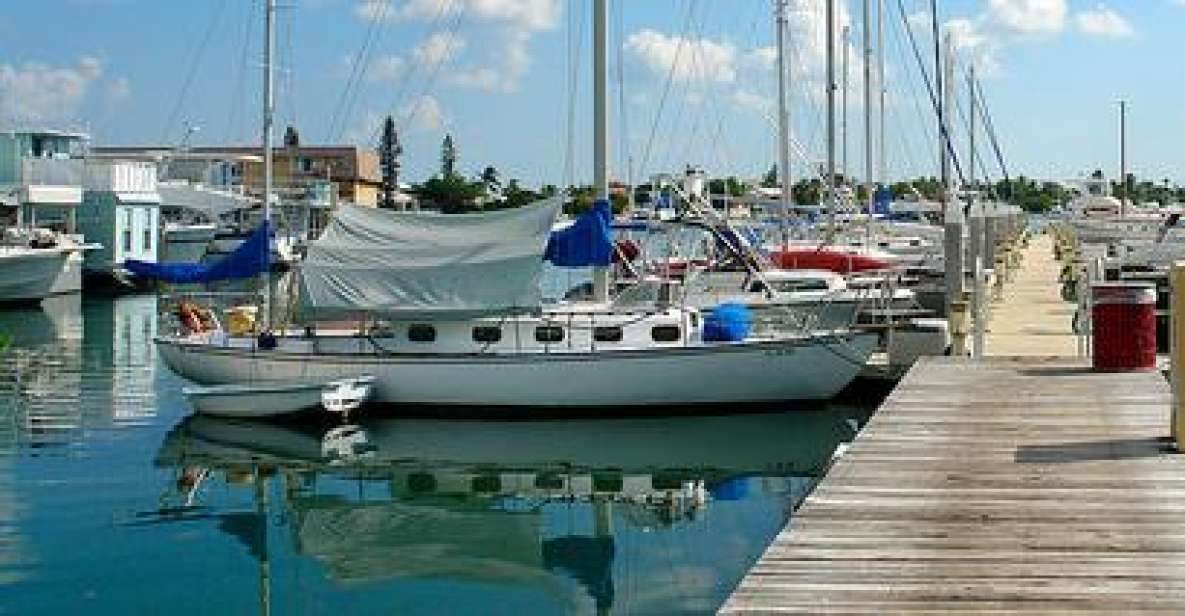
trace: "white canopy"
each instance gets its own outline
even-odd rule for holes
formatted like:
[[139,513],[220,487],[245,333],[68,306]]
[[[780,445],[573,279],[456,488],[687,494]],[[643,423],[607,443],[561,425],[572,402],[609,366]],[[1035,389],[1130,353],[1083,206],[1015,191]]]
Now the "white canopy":
[[340,206],[321,238],[309,244],[307,255],[299,270],[302,311],[311,316],[324,317],[366,314],[391,318],[463,318],[537,308],[541,304],[540,279],[543,266],[542,255],[562,200],[553,198],[515,209],[476,214],[406,213],[347,205]]

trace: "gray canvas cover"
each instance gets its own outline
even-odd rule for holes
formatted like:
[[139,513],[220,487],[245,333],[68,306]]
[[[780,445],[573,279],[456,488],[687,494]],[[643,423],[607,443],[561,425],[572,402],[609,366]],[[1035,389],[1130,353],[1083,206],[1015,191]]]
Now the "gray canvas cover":
[[554,198],[519,208],[475,214],[404,213],[349,205],[339,206],[321,238],[309,244],[306,258],[300,268],[301,314],[321,318],[371,315],[397,319],[463,318],[536,308],[541,304],[540,279],[543,266],[542,256],[562,200]]

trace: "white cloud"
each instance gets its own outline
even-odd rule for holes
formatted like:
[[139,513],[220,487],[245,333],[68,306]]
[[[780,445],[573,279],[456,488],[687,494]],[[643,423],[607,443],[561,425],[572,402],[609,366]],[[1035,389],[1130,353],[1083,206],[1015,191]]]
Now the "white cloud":
[[952,38],[952,42],[957,53],[975,64],[978,71],[982,74],[997,74],[1001,69],[1001,64],[999,59],[1000,45],[1001,38],[985,31],[982,19],[953,18],[947,21],[944,26],[944,31],[950,34]]
[[991,20],[1007,32],[1023,34],[1043,34],[1060,32],[1064,29],[1068,13],[1067,0],[988,0],[988,14]]
[[371,63],[366,72],[366,76],[370,81],[381,82],[390,82],[397,81],[405,75],[407,68],[407,62],[403,57],[396,55],[386,55],[375,59]]
[[[398,4],[387,0],[360,0],[354,7],[354,15],[363,21],[392,23],[403,22],[435,22],[444,17],[463,17],[468,21],[484,22],[493,26],[493,44],[483,47],[481,56],[451,73],[447,81],[454,85],[490,91],[509,92],[516,91],[531,66],[530,42],[537,33],[553,29],[558,25],[563,6],[560,0],[407,0]],[[411,59],[418,63],[431,65],[456,60],[467,46],[465,40],[442,33],[432,35],[413,51]]]
[[432,66],[449,62],[457,56],[466,46],[466,41],[461,37],[444,33],[434,33],[418,45],[412,52],[413,57],[416,62]]
[[379,21],[391,23],[409,21],[427,21],[464,12],[468,17],[480,20],[499,22],[521,29],[533,31],[542,31],[554,28],[558,23],[562,8],[561,0],[407,0],[401,3],[395,3],[388,0],[361,0],[355,5],[354,13],[357,18],[365,22]]
[[406,104],[399,110],[399,114],[403,120],[404,129],[412,132],[421,131],[431,131],[440,129],[446,122],[445,113],[438,100],[430,95],[424,95]]
[[[1108,7],[1100,3],[1093,9],[1078,13],[1075,19],[1079,30],[1087,35],[1111,38],[1123,38],[1131,36],[1135,33],[1130,23],[1122,16]],[[1185,5],[1185,0],[1178,0],[1178,3]]]
[[110,82],[107,86],[104,96],[104,103],[109,111],[129,99],[132,93],[131,85],[129,79],[125,77],[120,77]]
[[731,43],[714,41],[704,38],[687,38],[676,36],[669,36],[651,29],[644,29],[627,36],[625,47],[656,75],[665,76],[669,74],[674,81],[682,83],[731,83],[736,80],[738,51]]
[[54,67],[41,63],[29,62],[22,65],[0,64],[0,117],[19,121],[36,122],[67,119],[76,113],[94,84],[102,76],[103,68],[101,61],[93,57],[81,57],[74,67]]

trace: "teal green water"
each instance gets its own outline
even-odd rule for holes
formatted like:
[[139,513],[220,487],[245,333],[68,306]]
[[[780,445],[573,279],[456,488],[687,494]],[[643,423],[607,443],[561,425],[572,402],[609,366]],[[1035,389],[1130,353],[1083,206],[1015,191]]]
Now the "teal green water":
[[11,333],[14,345],[0,358],[0,614],[252,614],[459,613],[486,614],[609,613],[704,613],[719,606],[813,485],[837,443],[850,439],[866,413],[845,408],[709,417],[492,422],[362,417],[355,426],[255,424],[191,417],[179,380],[160,364],[153,349],[155,298],[135,297],[116,300],[55,299],[40,309],[0,311],[0,331]]

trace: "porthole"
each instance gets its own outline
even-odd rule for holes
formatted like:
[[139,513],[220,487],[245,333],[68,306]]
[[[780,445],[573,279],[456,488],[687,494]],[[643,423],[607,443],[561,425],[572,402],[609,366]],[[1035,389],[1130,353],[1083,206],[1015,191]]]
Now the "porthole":
[[480,326],[473,328],[472,335],[474,342],[482,344],[491,344],[500,342],[502,335],[502,328],[494,326]]
[[661,325],[655,326],[651,329],[652,339],[656,342],[675,342],[681,340],[681,327],[674,325]]
[[537,342],[548,344],[558,343],[564,341],[564,332],[562,328],[557,326],[540,326],[535,329],[535,338]]
[[411,342],[424,343],[430,343],[435,341],[436,337],[436,329],[434,326],[425,324],[415,324],[408,327],[408,338]]
[[623,329],[618,326],[599,326],[594,328],[593,336],[595,342],[606,343],[614,343],[623,341]]

